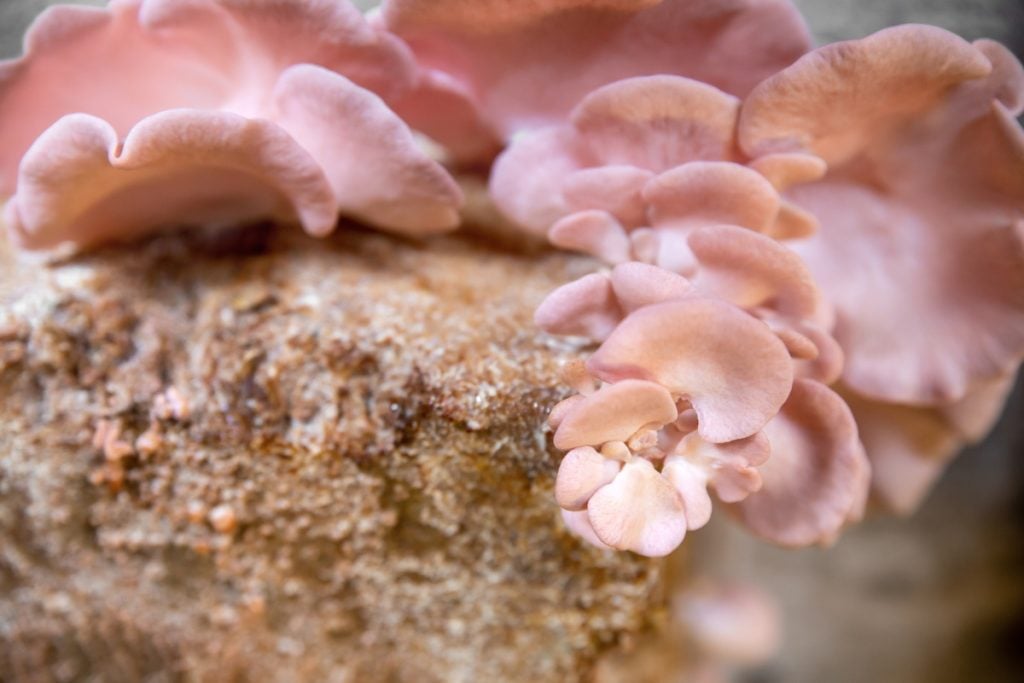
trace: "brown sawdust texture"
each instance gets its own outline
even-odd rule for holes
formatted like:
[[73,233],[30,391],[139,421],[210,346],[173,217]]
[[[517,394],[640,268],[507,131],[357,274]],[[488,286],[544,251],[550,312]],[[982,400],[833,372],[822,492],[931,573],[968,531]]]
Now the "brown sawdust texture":
[[[642,558],[591,550],[563,531],[551,493],[558,458],[542,425],[547,411],[562,395],[556,366],[579,351],[536,331],[530,314],[548,291],[593,267],[581,259],[545,252],[528,254],[482,236],[446,237],[418,243],[352,229],[320,242],[283,229],[258,227],[217,235],[178,233],[48,267],[17,264],[4,246],[0,295],[0,681],[569,681],[586,677],[598,655],[648,626],[660,607],[659,564]],[[102,425],[117,429],[115,449],[92,443]],[[146,433],[155,447],[124,449]]]

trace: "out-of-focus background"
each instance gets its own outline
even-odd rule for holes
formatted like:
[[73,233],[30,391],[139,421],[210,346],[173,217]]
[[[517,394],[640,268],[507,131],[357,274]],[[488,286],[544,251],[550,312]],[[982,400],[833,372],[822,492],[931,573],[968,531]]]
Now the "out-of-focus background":
[[[782,602],[785,625],[783,653],[774,663],[744,677],[756,683],[803,681],[910,683],[1010,682],[1024,680],[1024,501],[1024,383],[1019,382],[996,429],[981,443],[968,449],[955,460],[917,514],[908,519],[872,519],[846,533],[835,547],[827,550],[784,551],[753,542],[734,526],[717,519],[694,550],[698,564],[710,573],[746,579],[766,589]],[[904,23],[935,24],[971,40],[984,37],[1000,40],[1022,58],[1024,54],[1024,3],[1019,0],[795,0],[820,43],[859,37],[888,26]]]
[[[698,568],[708,574],[746,579],[768,590],[782,602],[786,635],[783,650],[775,662],[744,677],[760,683],[797,681],[931,683],[1019,681],[1024,668],[1024,470],[1024,390],[1018,386],[993,434],[957,459],[917,515],[909,519],[873,519],[847,533],[832,550],[782,551],[754,541],[721,518],[689,541]],[[861,36],[886,26],[907,22],[937,24],[970,39],[989,37],[1004,42],[1019,55],[1024,55],[1024,3],[1019,0],[797,0],[820,43]],[[21,36],[32,17],[52,2],[45,0],[0,0],[0,57],[19,53]]]

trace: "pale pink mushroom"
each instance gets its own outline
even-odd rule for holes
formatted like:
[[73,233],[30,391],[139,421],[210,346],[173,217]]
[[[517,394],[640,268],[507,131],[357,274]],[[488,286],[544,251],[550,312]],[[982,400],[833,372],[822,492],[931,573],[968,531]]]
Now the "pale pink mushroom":
[[701,468],[681,457],[668,456],[662,469],[662,475],[675,489],[679,495],[683,505],[688,530],[696,530],[707,524],[711,517],[713,504],[707,490],[707,473]]
[[455,227],[461,194],[451,177],[417,148],[410,131],[380,97],[394,98],[415,84],[416,68],[402,42],[367,25],[357,10],[345,1],[319,0],[248,2],[240,0],[116,0],[106,9],[60,6],[45,11],[27,33],[23,58],[0,64],[0,195],[14,194],[5,213],[14,240],[27,249],[49,249],[65,244],[80,248],[179,224],[218,224],[268,218],[299,223],[310,233],[321,236],[333,230],[339,211],[388,230],[417,234]]
[[590,544],[603,550],[611,550],[612,548],[603,542],[596,534],[589,520],[586,510],[570,511],[572,510],[561,509],[560,513],[564,523],[569,530]]
[[[598,316],[612,332],[587,363],[587,374],[609,384],[562,402],[552,413],[556,446],[567,451],[556,481],[556,498],[563,509],[587,514],[569,517],[580,536],[598,538],[604,546],[657,555],[671,551],[669,543],[706,524],[712,513],[711,489],[722,502],[740,504],[741,514],[756,533],[786,546],[830,542],[845,524],[860,517],[867,494],[869,471],[850,411],[836,394],[818,382],[802,379],[793,384],[794,372],[815,376],[792,359],[786,346],[769,326],[729,302],[695,293],[685,278],[645,264],[623,264],[608,274],[593,274],[558,291],[572,300],[574,287],[593,290],[600,296],[583,295],[579,300],[606,302],[586,310],[586,316]],[[814,313],[817,298],[794,295],[789,305],[794,312]],[[810,352],[820,343],[827,354],[840,352],[814,336]],[[762,277],[752,263],[753,273],[736,277]],[[744,507],[750,495],[758,498],[749,508]],[[622,502],[632,495],[634,508]],[[775,300],[758,296],[757,303]],[[619,301],[616,288],[627,295]]]
[[673,394],[689,400],[698,417],[700,435],[709,442],[722,443],[751,436],[765,425],[778,411],[789,393],[793,378],[793,366],[786,348],[764,323],[723,301],[700,297],[693,297],[644,307],[627,316],[588,361],[588,368],[593,375],[608,383],[631,378],[658,382]]
[[[626,379],[603,387],[587,395],[577,395],[561,403],[552,413],[552,421],[558,425],[554,438],[556,447],[568,451],[561,463],[556,480],[555,492],[558,505],[565,511],[588,510],[588,527],[605,545],[631,549],[644,554],[663,554],[672,550],[666,544],[675,537],[680,543],[685,530],[698,528],[706,523],[711,513],[711,502],[706,490],[709,480],[717,479],[717,469],[732,467],[740,469],[751,464],[760,464],[767,455],[765,442],[765,453],[751,456],[751,449],[744,442],[700,448],[694,445],[695,434],[685,438],[690,445],[678,456],[670,456],[660,474],[650,465],[632,465],[635,451],[656,454],[660,443],[657,431],[677,420],[678,411],[674,397],[661,385],[644,380]],[[637,497],[629,507],[621,505],[622,491],[633,492]],[[589,530],[576,529],[583,521],[573,518],[576,532],[589,539]],[[652,515],[651,520],[641,520],[638,515]],[[671,519],[682,529],[673,530]],[[616,480],[622,472],[626,482]],[[665,493],[675,489],[675,498]],[[653,479],[662,477],[664,481],[657,483]],[[608,486],[608,491],[597,497]]]
[[[588,432],[592,443],[605,442],[600,452],[589,446],[574,447],[566,453],[559,467],[555,485],[555,496],[569,529],[591,544],[601,548],[627,549],[649,556],[661,556],[669,553],[682,541],[687,529],[702,526],[710,516],[711,506],[702,472],[697,479],[686,480],[683,467],[678,465],[660,474],[651,461],[633,455],[631,448],[621,441],[606,441],[609,432],[601,433],[598,425],[590,424],[573,433]],[[628,401],[631,395],[644,390],[637,381],[627,381],[619,384],[607,385],[600,391],[575,403],[572,408],[579,416],[576,423],[588,422],[604,413],[605,406],[593,403],[593,398],[603,395],[610,398],[604,400],[628,412],[632,407]],[[650,418],[640,415],[616,435],[621,436]],[[669,399],[664,418],[675,412],[675,405]],[[665,409],[656,399],[654,413]],[[654,446],[656,439],[642,439]],[[654,391],[667,393],[655,384]],[[627,391],[615,389],[626,384]],[[655,432],[648,430],[643,434],[653,436]]]
[[[572,111],[567,122],[521,135],[498,159],[492,171],[490,190],[499,208],[512,220],[533,233],[544,234],[560,219],[585,210],[603,211],[613,218],[622,232],[649,225],[647,192],[659,200],[665,193],[657,193],[658,176],[688,162],[731,162],[738,158],[735,137],[740,100],[709,85],[682,77],[661,75],[630,78],[604,86],[586,95]],[[696,185],[704,181],[700,173],[694,173],[691,181]],[[749,203],[760,202],[761,198],[750,198]],[[744,205],[748,203],[744,198],[735,196]]]
[[727,300],[745,309],[768,309],[785,318],[826,323],[829,315],[822,301],[821,294],[805,264],[794,252],[769,237],[729,225],[693,229],[686,237],[686,243],[698,265],[691,281],[700,292]]
[[761,478],[757,468],[769,458],[771,447],[768,439],[761,431],[753,436],[723,444],[716,444],[705,441],[696,433],[687,434],[665,460],[662,473],[679,492],[684,502],[689,529],[693,530],[701,527],[709,521],[712,509],[712,502],[708,492],[709,485],[721,501],[728,503],[736,502],[761,489]]
[[686,278],[660,268],[643,263],[629,262],[616,267],[609,273],[593,273],[560,287],[547,296],[535,312],[534,320],[538,327],[552,334],[586,337],[595,341],[604,341],[627,314],[646,305],[686,297],[695,293],[692,286]]
[[569,451],[562,459],[556,479],[556,500],[561,508],[571,511],[583,510],[589,500],[596,491],[612,481],[622,468],[622,462],[605,457],[590,447],[579,447]]
[[935,409],[880,402],[862,397],[853,392],[845,391],[844,397],[854,415],[866,453],[870,459],[872,470],[871,493],[873,501],[890,512],[908,514],[917,508],[952,458],[964,444],[953,427],[941,417]]
[[569,208],[579,211],[593,210],[605,212],[615,217],[626,225],[641,225],[645,220],[646,210],[643,192],[646,185],[656,175],[651,171],[631,165],[610,164],[576,171],[566,177],[561,189],[564,201]]
[[[723,444],[713,444],[702,439],[696,432],[661,440],[652,429],[640,432],[644,437],[630,439],[630,444],[608,440],[637,429],[642,423],[671,432],[664,420],[676,412],[673,404],[657,405],[662,397],[641,397],[639,402],[656,404],[644,415],[631,403],[632,396],[652,389],[633,379],[610,385],[573,405],[577,423],[587,423],[584,429],[573,429],[570,436],[581,436],[560,446],[570,449],[561,463],[556,480],[556,500],[564,512],[586,511],[586,515],[567,515],[571,529],[587,540],[600,539],[600,545],[630,550],[655,557],[669,552],[682,541],[686,531],[706,525],[713,511],[709,485],[723,502],[738,502],[762,487],[758,469],[768,458],[771,447],[765,433]],[[635,413],[632,419],[610,415],[608,409],[616,407],[625,414]],[[603,417],[621,428],[603,428],[594,421]],[[605,443],[600,452],[589,445],[576,446],[585,440],[592,444]],[[660,472],[656,463],[664,457]],[[604,394],[603,404],[594,402]],[[655,393],[665,392],[654,384]],[[655,421],[653,414],[664,411]],[[643,457],[633,454],[639,450]]]
[[831,542],[845,525],[861,517],[869,488],[870,467],[858,437],[857,426],[848,406],[834,391],[817,382],[798,378],[785,404],[764,430],[771,443],[771,457],[758,468],[763,482],[762,488],[735,505],[734,509],[741,521],[756,535],[782,545],[794,547]]
[[393,110],[406,121],[412,122],[418,131],[427,132],[434,141],[442,143],[448,160],[469,165],[476,165],[494,158],[500,152],[502,145],[500,138],[472,103],[471,94],[451,76],[440,71],[429,69],[422,69],[413,89],[402,96],[388,102]]
[[844,355],[836,340],[827,332],[833,326],[833,311],[822,295],[804,262],[791,250],[769,237],[733,226],[723,226],[692,229],[685,237],[685,246],[693,254],[694,266],[691,281],[697,291],[729,301],[761,318],[781,339],[796,361],[796,374],[829,384],[837,379],[843,367]]
[[[780,319],[773,314],[761,312],[759,316],[779,335],[795,359],[796,376],[815,380],[827,385],[834,383],[840,377],[845,361],[843,350],[831,334],[825,331],[826,327],[822,324],[800,320]],[[796,346],[804,353],[798,353]]]
[[[825,175],[827,164],[820,158],[806,153],[780,153],[763,155],[749,162],[748,166],[765,176],[777,191],[783,191],[797,185],[821,179]],[[792,239],[811,236],[818,229],[818,220],[814,215],[801,208],[783,195],[780,199],[779,211],[771,230],[771,234],[778,239]]]
[[878,401],[937,406],[960,400],[980,380],[1012,372],[1024,354],[1024,135],[1014,118],[1024,110],[1024,70],[1006,49],[989,41],[967,42],[938,28],[902,25],[860,40],[822,47],[757,87],[744,104],[739,134],[745,153],[754,156],[807,152],[822,157],[830,167],[825,179],[791,189],[789,197],[822,220],[819,234],[793,247],[804,257],[836,311],[835,335],[847,356],[842,380],[851,390]]
[[548,233],[549,241],[555,246],[565,249],[578,251],[593,255],[609,264],[618,264],[630,261],[631,257],[632,247],[629,237],[615,217],[607,211],[592,209],[569,214],[552,225]]
[[614,294],[623,311],[631,312],[647,305],[685,297],[693,293],[693,286],[687,279],[675,273],[645,263],[631,262],[616,267],[611,271],[610,278]]
[[[770,231],[779,210],[780,200],[774,186],[761,174],[742,165],[727,161],[694,160],[672,168],[660,174],[643,187],[643,198],[648,206],[648,218],[653,226],[680,228],[721,224],[741,226],[760,232]],[[721,159],[726,156],[715,149],[708,157]],[[731,140],[732,130],[728,128],[726,140]]]
[[676,420],[678,412],[672,395],[660,385],[652,382],[628,379],[603,387],[574,405],[562,418],[554,436],[554,445],[562,451],[589,445],[600,445],[612,441],[627,441],[635,434],[645,428],[657,429]]
[[602,273],[593,273],[560,287],[546,297],[534,314],[534,322],[540,328],[552,334],[586,337],[595,340],[603,340],[612,332],[624,315],[615,296],[610,278]]
[[758,317],[770,327],[779,337],[794,358],[800,360],[816,359],[818,352],[815,343],[806,335],[793,329],[785,319],[768,311],[758,311]]
[[[615,266],[634,260],[654,264],[690,277],[698,270],[690,243],[693,231],[734,227],[776,238],[804,237],[817,227],[814,218],[780,197],[779,190],[821,178],[825,162],[810,153],[784,153],[765,155],[753,163],[740,151],[735,136],[741,101],[706,84],[676,76],[662,75],[630,78],[601,87],[585,97],[573,110],[569,122],[523,134],[497,159],[489,187],[498,209],[527,231],[546,235],[554,246],[584,252]],[[772,249],[767,238],[759,243],[750,238],[730,250],[727,246],[742,238],[721,237],[730,255],[742,250],[762,252]],[[809,277],[793,255],[776,269],[797,262],[793,276]],[[756,262],[768,257],[764,253],[749,258]]]
[[952,403],[935,407],[946,421],[957,430],[958,434],[969,443],[982,439],[992,428],[1003,411],[1008,397],[1015,384],[1016,372],[973,383],[964,398]]
[[570,412],[573,407],[584,399],[583,394],[574,394],[556,404],[549,414],[547,422],[552,429],[557,429],[564,417]]
[[635,458],[624,465],[611,482],[597,490],[589,500],[587,506],[587,517],[596,536],[606,545],[621,550],[629,550],[651,557],[665,556],[681,544],[687,529],[686,513],[683,502],[678,492],[654,467],[650,462],[642,458]]
[[570,387],[584,396],[592,393],[597,390],[598,386],[597,380],[590,374],[586,367],[585,362],[581,359],[572,359],[565,362],[561,367],[559,371],[559,375],[563,382]]
[[426,82],[418,97],[430,119],[429,95],[462,99],[467,107],[475,110],[484,125],[459,132],[443,125],[434,131],[421,123],[412,106],[403,111],[415,125],[445,143],[466,146],[465,137],[469,132],[482,139],[478,146],[486,149],[486,139],[508,140],[514,132],[559,122],[584,95],[605,84],[634,76],[671,73],[699,80],[736,95],[745,95],[757,82],[792,62],[810,47],[806,27],[796,10],[784,0],[533,0],[529,2],[426,0],[385,0],[381,14],[382,23],[408,42],[422,67],[449,79],[442,87]]
[[540,327],[554,334],[583,334],[590,330],[592,338],[601,339],[626,314],[646,305],[701,294],[725,300],[762,316],[823,326],[830,325],[832,315],[802,260],[790,250],[770,238],[733,226],[722,225],[695,229],[688,232],[682,247],[691,252],[694,263],[688,278],[669,270],[640,262],[629,262],[618,265],[609,273],[589,274],[556,290],[539,307],[535,320]]
[[[772,445],[767,435],[763,431],[743,439],[721,444],[708,443],[696,433],[687,434],[668,460],[684,460],[703,471],[707,482],[721,501],[727,503],[738,502],[762,487],[762,481],[758,468],[768,460],[772,450]],[[665,469],[669,468],[671,462],[666,461]]]
[[693,252],[693,281],[665,269],[639,262],[628,262],[615,267],[610,273],[593,273],[558,288],[543,301],[535,313],[535,322],[548,333],[581,336],[602,342],[629,313],[648,305],[700,295],[723,299],[743,308],[765,322],[784,344],[794,359],[796,374],[830,384],[838,377],[843,361],[842,349],[825,330],[830,327],[831,311],[822,299],[806,268],[796,255],[770,238],[733,226],[694,229],[686,238],[685,247]]
[[[822,327],[831,316],[800,259],[770,238],[736,226],[695,227],[683,236],[694,257],[693,281],[653,265],[627,262],[606,273],[594,273],[558,289],[538,308],[537,320],[547,331],[583,333],[604,342],[587,363],[588,375],[609,383],[585,396],[574,396],[552,411],[556,447],[570,450],[560,470],[556,487],[561,507],[577,512],[585,505],[588,515],[571,517],[581,535],[599,538],[603,545],[645,552],[672,538],[670,519],[692,531],[707,523],[713,510],[709,488],[725,503],[737,503],[762,490],[762,467],[772,476],[773,490],[757,504],[753,525],[759,534],[788,545],[830,541],[844,524],[861,515],[868,486],[868,470],[851,416],[843,401],[822,385],[805,379],[779,415],[795,376],[831,381],[838,375],[843,353]],[[641,514],[652,514],[652,528],[640,523],[637,510],[625,510],[605,489],[655,496]],[[639,459],[648,464],[632,476],[630,487],[618,481],[619,464]],[[848,475],[852,478],[818,490],[820,480]],[[829,515],[829,505],[844,511],[838,524]],[[768,459],[776,445],[785,451],[776,463]],[[659,477],[676,493],[676,499],[661,495],[667,490]],[[640,540],[623,541],[626,527]],[[827,474],[816,477],[816,457]],[[809,488],[804,501],[798,500],[803,485]]]
[[1002,412],[1007,396],[1014,383],[1014,376],[1010,375],[976,383],[964,398],[957,402],[933,407],[900,405],[867,399],[846,388],[840,390],[856,418],[861,439],[872,465],[872,498],[881,508],[901,514],[909,514],[919,506],[933,485],[952,459],[964,446],[979,440],[988,433]]

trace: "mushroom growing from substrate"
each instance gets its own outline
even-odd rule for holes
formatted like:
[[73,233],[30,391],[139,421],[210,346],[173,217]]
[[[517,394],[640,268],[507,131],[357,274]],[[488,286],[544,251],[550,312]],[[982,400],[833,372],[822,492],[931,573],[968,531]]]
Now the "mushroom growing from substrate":
[[332,0],[268,0],[260,3],[231,0],[113,0],[107,8],[55,6],[42,13],[26,35],[24,57],[0,65],[0,195],[13,195],[4,212],[9,236],[24,249],[84,248],[162,228],[194,224],[228,225],[266,219],[299,224],[313,236],[333,232],[340,212],[391,232],[418,234],[455,228],[462,194],[447,172],[419,149],[410,130],[386,104],[414,87],[419,76],[415,62],[401,40],[371,27],[351,4]]
[[[391,0],[382,8],[383,23],[407,39],[422,64],[439,72],[432,94],[450,106],[455,92],[474,112],[462,115],[507,144],[491,175],[491,194],[509,219],[563,247],[589,253],[616,269],[583,278],[554,293],[538,310],[537,322],[551,333],[576,335],[617,348],[614,369],[602,364],[603,345],[587,364],[603,390],[627,379],[659,380],[649,367],[652,353],[672,356],[672,348],[655,350],[683,304],[664,302],[703,297],[722,301],[719,312],[676,329],[687,381],[704,379],[717,389],[727,386],[721,348],[699,348],[697,341],[734,324],[737,308],[775,333],[792,357],[793,393],[772,419],[772,454],[755,467],[763,487],[733,509],[756,532],[788,545],[827,541],[860,511],[869,486],[877,504],[904,513],[915,508],[942,467],[964,443],[983,437],[997,417],[1024,353],[1024,136],[1015,118],[1024,110],[1024,71],[1010,52],[992,41],[967,42],[942,29],[918,25],[892,27],[865,38],[808,50],[806,31],[787,2],[583,1],[531,3],[529,11],[510,15],[499,1],[466,4]],[[706,508],[697,477],[679,478],[674,500],[657,477],[685,440],[664,437],[678,428],[655,421],[638,427],[635,451],[622,441],[578,445],[593,450],[569,460],[568,480],[601,481],[615,466],[594,460],[593,454],[634,465],[622,486],[652,491],[650,515],[616,502],[621,520],[608,516],[609,493],[598,498],[599,529],[584,509],[565,509],[570,526],[598,545],[662,551],[682,534],[686,507]],[[661,268],[628,293],[614,288],[617,269],[638,264]],[[687,386],[667,387],[691,432],[702,424]],[[725,391],[726,399],[757,395],[770,385],[751,376],[742,391]],[[572,401],[555,409],[559,420],[595,402]],[[817,306],[800,306],[811,288],[820,292]],[[757,354],[759,334],[737,342]],[[858,452],[862,442],[873,465],[870,475]],[[631,331],[629,346],[616,337],[620,325]],[[421,88],[416,103],[428,102],[431,88]],[[809,468],[819,474],[795,485]],[[722,49],[689,52],[697,44]],[[723,417],[743,421],[742,409]]]
[[908,512],[958,447],[983,435],[998,414],[1024,352],[1024,135],[1015,119],[1024,109],[1024,69],[1006,49],[988,40],[969,43],[937,27],[902,26],[812,51],[804,21],[785,0],[538,0],[513,9],[500,0],[388,0],[368,21],[342,0],[113,0],[106,9],[59,6],[45,12],[27,34],[24,57],[0,65],[0,182],[8,234],[23,250],[78,250],[184,224],[219,225],[264,219],[296,223],[315,236],[328,234],[341,214],[396,233],[422,234],[455,228],[462,194],[447,170],[422,149],[413,129],[446,147],[449,159],[480,164],[498,154],[489,181],[494,204],[523,229],[606,264],[553,292],[536,312],[539,328],[599,345],[586,361],[566,369],[576,393],[552,411],[555,446],[566,451],[555,492],[569,527],[596,545],[664,556],[711,516],[713,494],[755,534],[787,546],[827,543],[863,513],[869,490],[881,505]]

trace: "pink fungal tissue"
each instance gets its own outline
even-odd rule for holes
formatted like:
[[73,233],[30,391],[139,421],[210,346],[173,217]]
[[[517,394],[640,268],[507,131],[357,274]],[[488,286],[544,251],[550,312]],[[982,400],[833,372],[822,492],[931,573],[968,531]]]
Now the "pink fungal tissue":
[[721,505],[753,534],[788,547],[830,543],[870,505],[903,514],[914,509],[955,452],[987,433],[1000,412],[1024,353],[1024,138],[1018,119],[1024,109],[1024,68],[1006,48],[987,39],[970,43],[936,26],[902,25],[859,39],[814,48],[800,13],[786,0],[390,0],[365,16],[345,0],[112,0],[106,8],[55,6],[42,14],[26,35],[23,57],[0,64],[0,188],[8,237],[24,251],[78,251],[182,224],[223,225],[264,218],[298,225],[313,236],[327,235],[342,215],[387,231],[419,235],[457,228],[463,196],[452,169],[489,169],[489,196],[503,215],[524,231],[594,259],[595,271],[552,292],[535,313],[539,330],[590,346],[588,358],[565,365],[562,379],[573,392],[550,411],[554,446],[564,452],[553,493],[567,528],[596,547],[666,556]]

